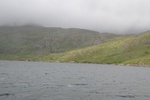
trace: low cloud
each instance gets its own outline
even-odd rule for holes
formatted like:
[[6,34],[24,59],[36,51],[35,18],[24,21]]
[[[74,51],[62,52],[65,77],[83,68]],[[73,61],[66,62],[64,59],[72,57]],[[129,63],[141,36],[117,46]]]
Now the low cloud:
[[150,1],[148,0],[96,0],[0,0],[0,25],[13,25],[15,24],[20,25],[28,23],[35,23],[50,27],[61,27],[68,28],[72,27],[77,28],[82,28],[96,30],[101,32],[122,33],[136,33],[144,31],[149,30],[150,26],[150,15],[149,10],[150,12],[150,5],[149,7]]

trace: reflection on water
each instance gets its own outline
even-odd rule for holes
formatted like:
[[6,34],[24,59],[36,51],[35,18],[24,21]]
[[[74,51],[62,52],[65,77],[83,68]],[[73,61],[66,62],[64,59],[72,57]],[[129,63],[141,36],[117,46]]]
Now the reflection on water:
[[110,65],[90,64],[80,64],[58,63],[52,63],[32,62],[10,61],[0,61],[0,100],[150,100],[150,68],[146,67],[127,67]]

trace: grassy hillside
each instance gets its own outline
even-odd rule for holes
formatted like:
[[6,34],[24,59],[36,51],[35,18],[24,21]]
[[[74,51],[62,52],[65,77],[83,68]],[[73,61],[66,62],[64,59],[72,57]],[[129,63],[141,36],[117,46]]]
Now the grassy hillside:
[[68,62],[89,63],[112,64],[116,64],[146,66],[150,66],[150,31],[135,35],[119,35],[104,33],[100,33],[93,31],[82,29],[69,29],[55,28],[33,27],[2,27],[4,28],[0,28],[0,59],[15,60],[27,60],[38,61],[61,62]]
[[133,36],[126,37],[113,41],[112,41],[102,44],[95,46],[89,47],[82,49],[75,50],[68,52],[65,53],[61,55],[57,59],[62,62],[71,62],[88,63],[94,63],[111,64],[125,64],[145,66],[150,66],[150,31],[137,35],[133,35]]
[[18,55],[29,55],[33,54],[38,55],[52,53],[64,52],[75,49],[80,48],[91,46],[103,43],[108,40],[119,36],[120,35],[108,34],[104,34],[94,31],[82,29],[77,29],[73,28],[67,29],[53,27],[49,28],[37,26],[25,26],[11,27],[5,26],[7,27],[0,27],[0,55],[4,54],[7,55],[15,54]]

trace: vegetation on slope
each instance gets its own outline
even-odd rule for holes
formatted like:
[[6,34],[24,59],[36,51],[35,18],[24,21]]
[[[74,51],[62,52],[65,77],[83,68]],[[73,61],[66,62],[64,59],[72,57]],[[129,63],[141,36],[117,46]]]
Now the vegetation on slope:
[[53,27],[49,28],[37,26],[22,26],[10,27],[6,26],[8,27],[0,27],[0,54],[7,54],[12,55],[10,54],[23,55],[33,55],[31,54],[39,55],[51,53],[65,52],[71,50],[79,48],[81,48],[96,45],[102,43],[103,43],[108,40],[119,36],[120,35],[110,34],[104,34],[94,31],[87,30],[83,29],[77,29],[73,28],[67,29]]
[[113,41],[112,41],[102,44],[95,46],[90,47],[82,49],[71,51],[64,54],[60,57],[57,59],[62,62],[71,62],[88,63],[93,63],[110,64],[124,64],[137,65],[146,66],[150,66],[150,32],[146,32],[146,33],[141,34],[123,38]]
[[35,28],[23,27],[17,28],[19,27],[15,28],[12,28],[4,30],[4,28],[0,30],[0,59],[17,60],[27,60],[38,61],[61,62],[66,62],[89,63],[112,64],[134,65],[143,66],[150,66],[150,31],[145,32],[137,35],[126,35],[126,36],[110,34],[101,34],[97,32],[87,30],[79,29],[69,29],[53,28],[33,27]]

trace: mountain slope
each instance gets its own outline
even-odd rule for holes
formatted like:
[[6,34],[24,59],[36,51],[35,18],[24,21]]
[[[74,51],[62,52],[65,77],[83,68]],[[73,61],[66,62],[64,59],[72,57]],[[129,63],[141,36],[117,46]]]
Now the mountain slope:
[[27,60],[38,61],[61,62],[68,62],[89,63],[112,64],[134,65],[143,66],[150,66],[150,31],[135,35],[118,35],[105,33],[101,33],[93,31],[82,29],[77,29],[73,28],[69,29],[56,28],[34,27],[1,27],[0,30],[0,59],[6,60]]
[[52,53],[64,52],[75,49],[80,48],[91,46],[103,43],[108,40],[119,36],[120,35],[110,34],[104,34],[94,31],[82,29],[76,29],[74,28],[66,29],[54,27],[49,27],[31,26],[22,26],[10,27],[6,26],[8,27],[0,27],[0,54],[10,54],[27,55],[34,54],[38,55]]
[[123,38],[113,41],[112,41],[102,44],[95,46],[90,47],[82,49],[71,51],[64,54],[60,57],[58,59],[63,62],[72,62],[89,63],[95,63],[112,64],[125,64],[138,65],[142,65],[146,66],[146,65],[150,66],[150,31],[137,35],[135,35]]

